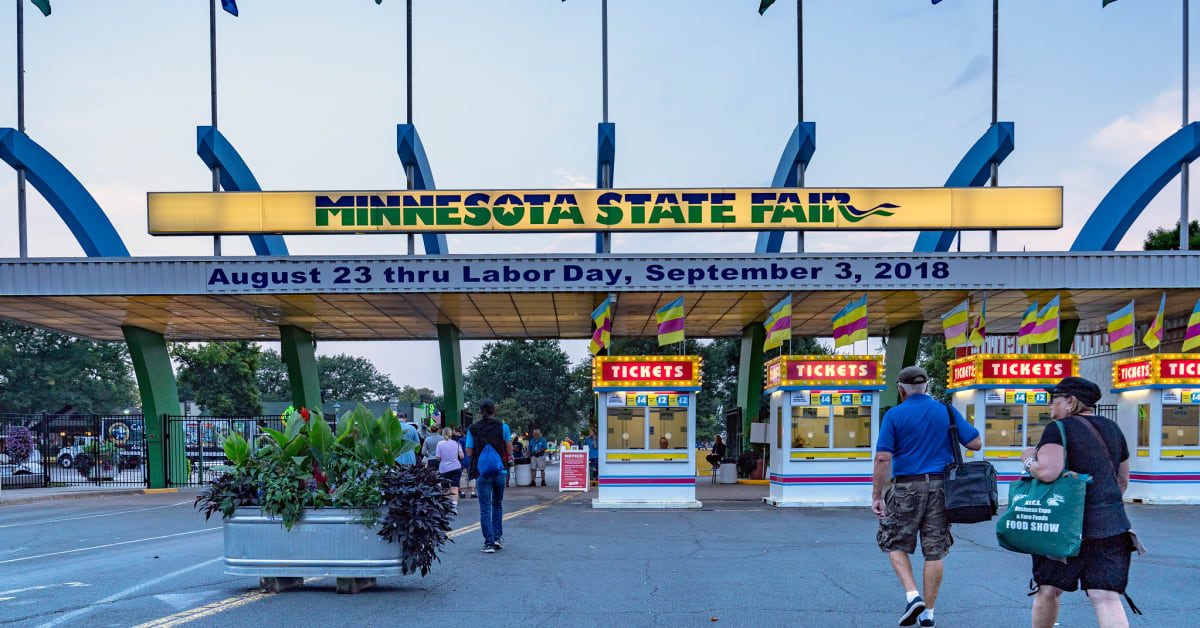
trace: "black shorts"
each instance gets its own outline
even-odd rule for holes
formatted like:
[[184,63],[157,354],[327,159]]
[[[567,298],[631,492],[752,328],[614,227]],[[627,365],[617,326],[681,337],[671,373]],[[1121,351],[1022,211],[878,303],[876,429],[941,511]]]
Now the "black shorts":
[[458,487],[461,480],[462,468],[460,468],[439,474],[443,484],[444,488]]
[[1081,585],[1084,590],[1104,590],[1124,593],[1127,585],[1131,554],[1134,548],[1127,532],[1118,535],[1096,539],[1084,539],[1078,556],[1067,558],[1066,564],[1041,556],[1033,556],[1033,578],[1037,585],[1050,585],[1066,591],[1076,591]]

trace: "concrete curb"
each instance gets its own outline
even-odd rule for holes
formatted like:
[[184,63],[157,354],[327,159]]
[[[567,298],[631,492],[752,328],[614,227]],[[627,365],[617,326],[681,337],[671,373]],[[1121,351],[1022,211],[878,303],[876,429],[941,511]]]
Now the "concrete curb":
[[45,502],[93,498],[174,492],[179,492],[179,488],[169,489],[154,489],[133,488],[129,489],[121,489],[65,492],[26,496],[9,497],[5,495],[0,496],[0,508],[11,506]]

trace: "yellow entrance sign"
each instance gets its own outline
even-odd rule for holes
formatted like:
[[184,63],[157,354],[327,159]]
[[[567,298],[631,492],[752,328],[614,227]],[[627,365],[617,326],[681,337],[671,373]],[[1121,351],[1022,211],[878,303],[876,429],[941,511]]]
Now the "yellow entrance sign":
[[785,189],[540,190],[305,192],[149,193],[148,198],[149,232],[154,235],[327,233],[334,232],[507,232],[684,231],[791,229],[819,230],[1018,229],[1056,229],[1062,227],[1062,187],[875,189],[819,188]]

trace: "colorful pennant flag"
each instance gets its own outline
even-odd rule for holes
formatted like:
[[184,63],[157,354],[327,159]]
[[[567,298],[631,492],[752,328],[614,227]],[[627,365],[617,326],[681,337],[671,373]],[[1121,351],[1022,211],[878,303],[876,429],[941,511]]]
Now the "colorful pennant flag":
[[50,0],[31,0],[31,3],[41,11],[44,16],[49,16],[51,12]]
[[231,14],[236,17],[239,15],[236,0],[221,0],[222,4],[222,8],[227,12]]
[[1187,352],[1200,347],[1200,300],[1198,300],[1189,319],[1186,332],[1181,351]]
[[656,312],[658,335],[658,345],[662,346],[684,341],[684,297],[679,297]]
[[611,339],[612,315],[612,298],[608,296],[593,312],[591,316],[596,326],[596,328],[589,346],[590,352],[594,355],[598,355],[600,351],[609,347]]
[[970,300],[966,299],[960,304],[941,316],[946,345],[948,349],[953,349],[968,342],[969,317],[970,313],[969,308]]
[[867,339],[868,318],[867,313],[867,297],[865,294],[861,299],[853,301],[837,313],[833,318],[834,331],[833,332],[835,349],[842,346],[851,345],[857,341]]
[[781,346],[783,342],[791,340],[791,296],[790,294],[773,307],[764,326],[766,330],[766,337],[763,348],[764,352]]
[[970,331],[968,340],[970,344],[978,348],[982,347],[986,338],[986,296],[985,294],[980,314],[974,320],[970,327]]
[[775,0],[760,0],[759,12],[761,16],[770,6],[774,4]]
[[1162,341],[1164,322],[1165,298],[1165,291],[1160,302],[1160,307],[1143,340],[1144,344],[1151,349],[1156,349],[1160,347]]
[[1106,316],[1109,348],[1114,352],[1132,348],[1134,343],[1134,302],[1132,301],[1112,314]]
[[1110,4],[1116,1],[1117,0],[1102,0],[1102,8],[1106,7]]
[[1059,338],[1059,324],[1060,320],[1059,309],[1060,295],[1057,295],[1038,312],[1035,324],[1033,328],[1026,337],[1026,344],[1039,344],[1051,342]]
[[1024,346],[1031,344],[1027,339],[1036,325],[1038,312],[1039,302],[1035,300],[1023,314],[1020,326],[1018,332],[1018,346]]

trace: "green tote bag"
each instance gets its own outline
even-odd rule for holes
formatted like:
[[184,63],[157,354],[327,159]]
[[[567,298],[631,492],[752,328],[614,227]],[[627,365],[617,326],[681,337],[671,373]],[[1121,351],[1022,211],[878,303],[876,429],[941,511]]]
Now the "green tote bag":
[[1087,484],[1092,481],[1089,475],[1067,471],[1067,438],[1061,421],[1054,421],[1062,437],[1064,453],[1064,472],[1056,481],[1047,483],[1028,475],[1010,484],[1008,509],[997,519],[996,530],[999,545],[1009,551],[1051,557],[1070,557],[1077,556],[1081,545]]

